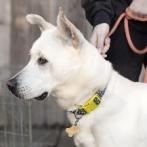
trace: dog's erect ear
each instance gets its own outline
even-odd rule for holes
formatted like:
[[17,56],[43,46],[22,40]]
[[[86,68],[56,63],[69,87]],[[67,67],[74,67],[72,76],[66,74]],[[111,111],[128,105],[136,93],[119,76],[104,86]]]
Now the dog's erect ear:
[[60,6],[59,11],[59,12],[57,20],[57,26],[60,33],[59,35],[64,39],[67,41],[70,41],[74,48],[78,48],[80,44],[81,40],[80,41],[81,34],[79,30],[68,20],[64,13],[62,8]]
[[34,24],[39,26],[40,29],[43,33],[43,31],[54,27],[53,25],[49,23],[42,17],[38,15],[34,14],[29,14],[26,16],[26,20],[31,24]]

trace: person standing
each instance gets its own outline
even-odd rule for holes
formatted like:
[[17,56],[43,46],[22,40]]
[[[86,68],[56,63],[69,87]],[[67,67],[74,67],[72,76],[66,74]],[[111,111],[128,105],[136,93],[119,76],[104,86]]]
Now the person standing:
[[[93,27],[94,27],[92,35],[90,40],[93,45],[98,48],[98,50],[105,58],[111,62],[115,70],[116,70],[122,75],[129,79],[134,81],[138,81],[142,66],[143,63],[147,63],[147,57],[145,54],[141,55],[139,55],[133,52],[130,48],[127,41],[125,34],[123,20],[120,24],[116,31],[111,37],[111,39],[107,36],[110,30],[116,21],[117,19],[125,10],[128,6],[133,11],[136,13],[143,15],[147,14],[147,1],[145,0],[133,0],[135,1],[129,0],[82,0],[81,3],[83,8],[84,8],[86,15],[86,17]],[[139,48],[145,48],[143,47],[147,45],[147,22],[141,22],[133,20],[132,19],[129,23],[130,33],[133,41],[135,45]],[[147,83],[147,68],[145,71],[145,80]]]

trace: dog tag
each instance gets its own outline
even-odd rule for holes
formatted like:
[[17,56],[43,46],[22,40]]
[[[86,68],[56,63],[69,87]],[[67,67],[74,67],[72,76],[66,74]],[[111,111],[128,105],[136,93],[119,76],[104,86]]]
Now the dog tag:
[[77,133],[79,133],[80,129],[78,126],[71,126],[70,128],[66,128],[66,130],[65,130],[68,135],[68,137],[72,137]]

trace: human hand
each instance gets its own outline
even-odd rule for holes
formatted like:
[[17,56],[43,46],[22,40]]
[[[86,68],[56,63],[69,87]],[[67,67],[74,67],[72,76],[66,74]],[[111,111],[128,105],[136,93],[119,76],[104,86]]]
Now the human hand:
[[107,36],[109,32],[109,25],[107,23],[103,23],[95,26],[90,40],[93,45],[97,48],[100,53],[100,55],[101,53],[103,57],[107,57],[106,53],[109,49],[110,45],[110,38]]
[[147,13],[147,1],[145,0],[133,0],[130,5],[129,7],[132,11],[137,13],[146,15]]

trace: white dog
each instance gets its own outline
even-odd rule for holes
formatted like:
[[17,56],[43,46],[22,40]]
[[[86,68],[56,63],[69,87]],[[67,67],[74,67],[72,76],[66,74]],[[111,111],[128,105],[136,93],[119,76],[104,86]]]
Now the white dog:
[[[74,137],[77,147],[147,147],[147,85],[145,84],[133,82],[123,77],[113,70],[111,64],[102,57],[94,46],[93,46],[88,42],[77,28],[67,19],[62,10],[60,10],[57,21],[57,27],[50,24],[41,17],[33,14],[27,16],[27,20],[32,24],[36,24],[41,28],[42,33],[38,40],[34,43],[30,52],[31,58],[27,66],[14,77],[9,80],[7,84],[10,90],[17,96],[24,99],[44,99],[47,95],[51,95],[55,97],[58,104],[68,111],[76,110],[99,91],[105,93],[101,95],[101,102],[98,107],[88,114],[83,116],[78,123],[80,130]],[[71,112],[69,116],[71,123],[75,123],[75,117]]]

